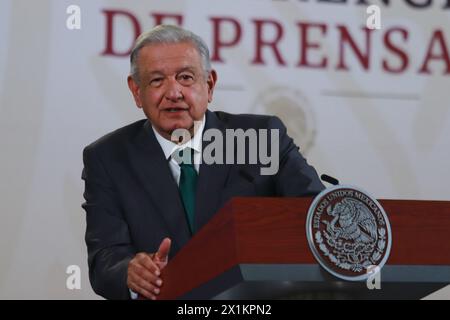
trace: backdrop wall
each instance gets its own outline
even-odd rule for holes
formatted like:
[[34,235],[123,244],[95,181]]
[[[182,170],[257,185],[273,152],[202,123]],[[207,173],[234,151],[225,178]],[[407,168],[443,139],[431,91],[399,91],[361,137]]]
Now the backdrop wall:
[[[284,120],[303,153],[319,172],[337,177],[341,182],[360,186],[378,198],[430,199],[449,200],[450,162],[450,56],[450,5],[448,1],[434,1],[419,8],[425,1],[371,1],[381,7],[381,30],[364,30],[368,16],[365,1],[322,2],[318,1],[276,0],[215,1],[211,0],[131,1],[1,0],[0,5],[0,211],[0,298],[96,298],[88,282],[84,239],[85,217],[81,208],[83,187],[81,176],[83,147],[104,134],[145,116],[135,106],[126,84],[129,67],[127,53],[137,33],[149,29],[160,21],[180,24],[202,36],[210,47],[219,82],[211,109],[239,113],[277,114]],[[81,290],[68,290],[66,269],[70,264],[81,267]],[[67,29],[67,7],[74,4],[81,8],[81,30]]]

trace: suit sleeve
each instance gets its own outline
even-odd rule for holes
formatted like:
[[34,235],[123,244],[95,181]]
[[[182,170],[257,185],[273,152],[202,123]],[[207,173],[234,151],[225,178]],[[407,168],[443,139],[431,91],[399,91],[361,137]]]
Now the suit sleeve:
[[312,196],[318,194],[326,187],[322,184],[316,171],[312,166],[308,164],[306,160],[299,151],[299,147],[295,145],[292,138],[287,135],[287,129],[278,117],[270,117],[269,129],[279,129],[279,169],[275,177],[275,182],[277,194],[281,196]]
[[82,172],[82,178],[85,182],[85,190],[84,194],[85,202],[82,206],[86,212],[86,230],[85,239],[88,251],[89,278],[94,291],[98,294],[108,299],[129,299],[130,295],[127,285],[127,272],[128,264],[136,252],[132,245],[127,223],[124,219],[117,193],[112,182],[95,149],[87,146],[83,152],[84,168]]

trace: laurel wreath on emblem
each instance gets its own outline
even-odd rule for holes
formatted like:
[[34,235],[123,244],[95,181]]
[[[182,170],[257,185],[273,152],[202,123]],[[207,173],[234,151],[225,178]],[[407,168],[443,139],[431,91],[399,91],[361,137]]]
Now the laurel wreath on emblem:
[[[366,206],[355,199],[345,198],[334,206],[327,209],[328,215],[333,217],[331,222],[324,220],[320,221],[328,227],[322,234],[320,230],[315,233],[315,241],[324,255],[328,257],[333,264],[342,269],[356,272],[360,272],[372,265],[377,265],[383,254],[386,244],[386,230],[383,226],[378,228],[374,217]],[[333,250],[329,250],[326,244]],[[336,226],[338,222],[340,227]]]

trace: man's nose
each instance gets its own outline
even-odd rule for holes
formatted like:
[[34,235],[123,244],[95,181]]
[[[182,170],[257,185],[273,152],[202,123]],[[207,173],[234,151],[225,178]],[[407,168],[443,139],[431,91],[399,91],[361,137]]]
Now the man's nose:
[[179,82],[175,79],[170,79],[168,82],[167,88],[165,93],[165,97],[167,100],[174,101],[178,101],[183,99],[183,95],[182,90],[183,88]]

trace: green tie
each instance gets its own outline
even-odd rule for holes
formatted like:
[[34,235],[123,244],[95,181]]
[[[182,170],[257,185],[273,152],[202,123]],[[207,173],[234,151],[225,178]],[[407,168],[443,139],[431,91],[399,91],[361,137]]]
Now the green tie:
[[[181,172],[179,184],[179,189],[180,193],[184,206],[191,233],[191,234],[195,234],[195,198],[197,182],[197,173],[193,164],[193,149],[187,148],[180,152],[180,157],[183,161],[179,164],[180,166]],[[183,151],[189,153],[187,154],[183,154]]]

